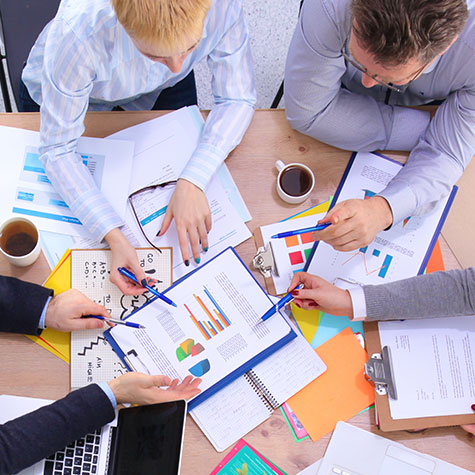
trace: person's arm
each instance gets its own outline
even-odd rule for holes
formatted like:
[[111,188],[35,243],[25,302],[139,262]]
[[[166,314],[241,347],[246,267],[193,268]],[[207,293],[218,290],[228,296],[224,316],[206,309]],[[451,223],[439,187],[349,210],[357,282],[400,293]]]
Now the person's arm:
[[363,286],[367,315],[365,320],[380,320],[426,318],[437,317],[470,315],[475,314],[475,267],[462,270],[456,270],[426,274],[382,285],[373,285]]
[[0,473],[15,473],[60,450],[76,439],[96,430],[115,418],[115,405],[124,403],[151,404],[194,397],[201,391],[197,388],[202,379],[187,376],[180,384],[177,380],[171,381],[168,377],[159,375],[153,376],[137,373],[127,373],[107,383],[112,393],[113,401],[99,385],[93,384],[74,391],[64,398],[0,426]]
[[49,299],[53,295],[53,291],[38,285],[10,277],[0,276],[0,331],[14,333],[23,333],[33,335],[38,335],[42,332],[39,326],[39,321],[42,314],[43,310]]
[[429,124],[430,116],[428,112],[402,107],[388,105],[369,96],[350,91],[342,87],[342,80],[347,70],[341,50],[349,36],[351,21],[348,2],[321,0],[305,0],[290,46],[286,63],[284,85],[284,96],[287,118],[291,126],[297,130],[318,140],[346,150],[370,151],[377,150],[412,150]]
[[134,249],[119,229],[124,223],[97,186],[93,177],[77,152],[78,139],[84,133],[84,118],[88,108],[89,98],[97,68],[96,57],[89,44],[79,39],[73,31],[60,18],[56,18],[50,25],[44,51],[42,82],[40,145],[40,157],[48,177],[57,191],[68,205],[73,213],[97,241],[106,240],[112,250],[114,264],[111,273],[111,280],[125,294],[145,293],[145,289],[137,287],[118,273],[117,266],[126,267],[132,270],[141,281],[145,277]]
[[183,260],[189,260],[188,235],[194,259],[199,258],[200,242],[203,249],[208,246],[207,233],[211,227],[211,218],[208,203],[204,192],[213,175],[228,155],[240,142],[253,116],[256,99],[252,61],[249,43],[249,36],[242,9],[242,1],[228,0],[217,4],[212,9],[207,28],[210,35],[214,29],[225,30],[217,45],[208,57],[208,64],[212,74],[212,89],[215,105],[208,116],[198,145],[182,173],[175,192],[169,204],[160,235],[166,232],[173,218],[175,219]]
[[[295,304],[305,309],[317,309],[336,316],[347,316],[351,319],[366,320],[387,320],[461,316],[475,314],[475,268],[438,272],[413,277],[385,284],[375,285],[367,285],[348,290],[340,289],[321,278],[305,272],[296,273],[291,282],[289,289],[294,297]],[[304,288],[300,290],[294,290],[299,283],[304,283]]]

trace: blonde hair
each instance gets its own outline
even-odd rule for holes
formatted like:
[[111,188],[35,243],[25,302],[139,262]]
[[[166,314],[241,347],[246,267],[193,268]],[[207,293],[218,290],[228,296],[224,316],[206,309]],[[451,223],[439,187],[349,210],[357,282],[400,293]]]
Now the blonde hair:
[[183,52],[192,46],[191,41],[200,41],[205,18],[210,6],[211,0],[111,0],[119,21],[130,36],[151,46],[158,48],[162,55],[167,56]]

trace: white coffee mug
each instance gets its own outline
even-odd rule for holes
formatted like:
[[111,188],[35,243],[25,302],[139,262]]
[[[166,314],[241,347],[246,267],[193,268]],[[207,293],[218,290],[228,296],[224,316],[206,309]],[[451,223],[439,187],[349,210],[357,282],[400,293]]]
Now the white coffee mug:
[[284,164],[282,161],[278,160],[274,163],[279,173],[278,173],[276,186],[279,197],[289,204],[299,204],[306,200],[310,195],[313,190],[315,183],[315,178],[313,173],[310,168],[303,164],[299,163]]
[[39,230],[33,222],[26,218],[20,217],[14,217],[5,221],[0,227],[0,251],[11,264],[22,267],[28,266],[34,263],[41,253],[41,247]]

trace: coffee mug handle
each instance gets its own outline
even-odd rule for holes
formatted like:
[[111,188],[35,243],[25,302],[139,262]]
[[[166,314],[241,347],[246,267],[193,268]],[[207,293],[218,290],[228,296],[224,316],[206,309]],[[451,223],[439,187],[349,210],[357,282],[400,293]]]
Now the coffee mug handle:
[[279,172],[284,168],[287,166],[280,160],[278,160],[275,162],[275,166]]

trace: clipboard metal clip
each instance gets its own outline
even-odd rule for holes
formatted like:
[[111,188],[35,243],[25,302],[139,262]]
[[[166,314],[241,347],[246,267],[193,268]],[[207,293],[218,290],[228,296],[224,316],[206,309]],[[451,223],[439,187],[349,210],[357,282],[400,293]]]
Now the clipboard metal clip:
[[376,393],[380,395],[384,395],[388,394],[391,399],[397,400],[397,394],[392,367],[392,363],[390,349],[388,346],[384,346],[381,353],[374,353],[365,365],[365,375],[366,379],[374,384]]
[[266,278],[272,277],[272,274],[279,276],[279,275],[271,244],[270,242],[265,246],[259,247],[256,254],[253,259],[253,267],[257,270]]

